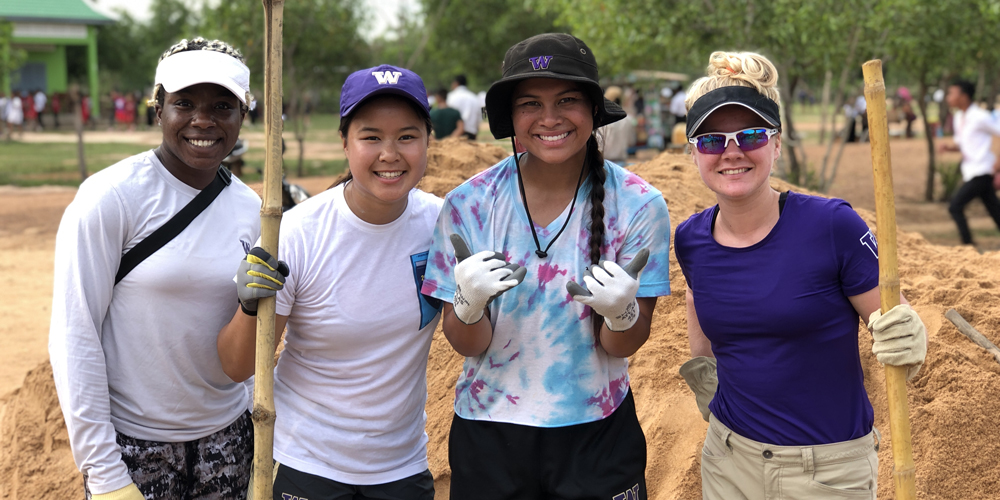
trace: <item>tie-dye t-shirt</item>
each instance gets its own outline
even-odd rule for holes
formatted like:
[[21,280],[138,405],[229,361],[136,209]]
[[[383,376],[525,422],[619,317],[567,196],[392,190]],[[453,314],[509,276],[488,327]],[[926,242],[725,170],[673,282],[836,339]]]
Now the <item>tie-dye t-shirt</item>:
[[[495,300],[489,307],[494,333],[490,346],[481,356],[467,357],[457,383],[455,410],[460,417],[543,427],[559,427],[600,420],[612,414],[629,391],[628,359],[611,356],[596,344],[589,307],[572,300],[565,287],[568,281],[582,282],[583,271],[589,266],[590,189],[587,182],[579,189],[569,225],[548,251],[548,258],[539,258],[519,192],[515,164],[512,156],[463,183],[446,197],[434,234],[422,293],[452,303],[455,289],[453,268],[455,261],[449,234],[460,234],[474,253],[485,250],[501,251],[511,261],[528,268],[524,281]],[[602,258],[625,266],[641,248],[650,248],[649,262],[640,276],[639,298],[669,295],[668,258],[670,227],[667,207],[661,193],[638,176],[606,161],[607,179],[605,185],[605,235]],[[543,250],[565,222],[569,207],[546,227],[535,226]]]

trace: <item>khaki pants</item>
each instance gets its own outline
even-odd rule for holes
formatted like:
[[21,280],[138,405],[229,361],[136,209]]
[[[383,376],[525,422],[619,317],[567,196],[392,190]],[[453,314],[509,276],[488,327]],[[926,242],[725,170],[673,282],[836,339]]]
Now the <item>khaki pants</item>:
[[874,429],[869,435],[850,441],[814,446],[779,446],[756,442],[736,434],[711,415],[709,428],[703,448],[701,465],[703,500],[753,500],[876,499],[878,464],[877,452],[879,439],[878,431]]

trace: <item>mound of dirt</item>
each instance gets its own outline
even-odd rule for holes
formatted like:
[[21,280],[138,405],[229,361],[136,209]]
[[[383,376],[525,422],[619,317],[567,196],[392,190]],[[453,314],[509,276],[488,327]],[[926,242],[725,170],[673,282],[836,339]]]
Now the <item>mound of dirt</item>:
[[[955,307],[970,323],[995,342],[1000,341],[1000,251],[982,255],[971,249],[931,245],[917,233],[898,233],[901,288],[928,328],[929,346],[927,361],[918,376],[908,384],[912,438],[919,499],[956,499],[991,498],[1000,488],[1000,427],[992,419],[1000,413],[1000,367],[990,355],[967,340],[942,314]],[[677,370],[689,357],[684,302],[685,283],[675,260],[671,255],[672,296],[659,299],[649,342],[632,357],[630,370],[639,418],[646,435],[649,456],[647,475],[650,497],[659,500],[700,498],[700,450],[707,425],[697,411],[693,397]],[[80,494],[80,479],[70,458],[65,428],[55,395],[50,368],[43,364],[29,374],[23,387],[12,395],[0,412],[0,498],[68,498]],[[447,498],[450,471],[447,460],[447,437],[453,412],[454,386],[463,359],[450,348],[439,327],[432,345],[428,367],[427,427],[430,468],[436,479],[438,498]],[[633,166],[632,170],[662,191],[669,207],[672,228],[696,212],[716,203],[687,156],[665,153],[650,161]],[[502,148],[458,140],[447,140],[431,145],[427,175],[420,187],[441,196],[473,174],[508,156]],[[871,336],[862,329],[859,346],[868,390],[883,437],[880,455],[879,498],[893,497],[891,448],[883,370],[870,351]],[[859,209],[862,218],[874,229],[874,213]],[[777,179],[771,185],[781,190],[792,188]]]
[[447,193],[470,177],[510,155],[507,151],[496,145],[454,138],[448,138],[443,140],[432,142],[428,150],[428,163],[425,175],[417,187],[422,190],[429,192],[443,198]]

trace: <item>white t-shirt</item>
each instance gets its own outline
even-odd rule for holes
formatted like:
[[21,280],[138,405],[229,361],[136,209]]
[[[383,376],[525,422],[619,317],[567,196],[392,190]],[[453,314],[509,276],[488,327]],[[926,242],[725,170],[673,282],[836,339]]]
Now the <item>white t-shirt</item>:
[[47,100],[46,95],[40,91],[35,94],[34,99],[34,108],[36,112],[40,113],[44,111]]
[[996,158],[991,149],[993,136],[1000,135],[1000,123],[996,122],[989,113],[973,103],[964,112],[960,110],[954,114],[954,140],[961,150],[962,156],[961,170],[964,182],[979,176],[992,174]]
[[481,117],[481,106],[479,97],[464,86],[458,86],[449,93],[446,100],[448,106],[458,110],[462,117],[465,132],[474,134],[478,134],[478,129]]
[[280,232],[279,254],[291,271],[277,297],[277,313],[288,317],[285,347],[274,373],[276,414],[274,445],[274,459],[297,470],[347,484],[366,485],[392,482],[422,472],[428,468],[425,403],[427,398],[426,369],[431,340],[439,317],[440,303],[419,293],[434,226],[443,200],[414,188],[409,194],[407,208],[397,220],[383,225],[373,225],[360,220],[345,203],[343,184],[312,197],[283,215]]
[[243,384],[234,382],[223,372],[216,347],[218,331],[230,321],[239,301],[231,276],[259,233],[260,198],[237,178],[179,235],[155,252],[115,285],[114,280],[123,254],[158,229],[200,192],[170,174],[151,150],[126,159],[87,178],[64,213],[56,238],[54,285],[49,350],[57,390],[77,467],[89,476],[88,485],[95,495],[125,487],[131,482],[115,439],[115,431],[143,440],[175,443],[199,439],[227,427],[247,409],[248,394]]
[[673,96],[671,100],[670,107],[670,112],[676,116],[685,116],[687,112],[685,101],[686,99],[686,92],[683,90],[678,90]]

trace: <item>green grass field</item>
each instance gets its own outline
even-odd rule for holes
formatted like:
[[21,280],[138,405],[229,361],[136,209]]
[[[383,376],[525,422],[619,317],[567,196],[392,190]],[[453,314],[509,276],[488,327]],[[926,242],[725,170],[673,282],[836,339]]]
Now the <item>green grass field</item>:
[[[79,185],[80,177],[77,156],[77,145],[73,143],[36,143],[0,142],[0,185],[32,186],[41,185]],[[149,149],[149,146],[123,143],[102,143],[100,144],[85,144],[84,153],[89,175],[128,157]]]

